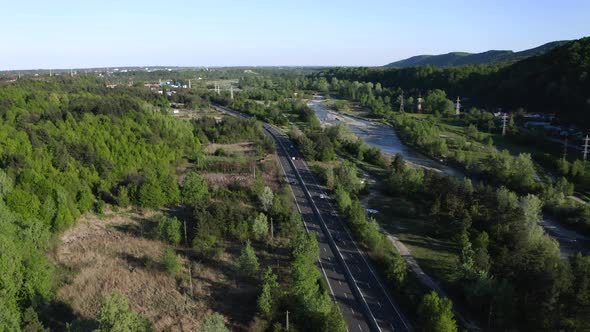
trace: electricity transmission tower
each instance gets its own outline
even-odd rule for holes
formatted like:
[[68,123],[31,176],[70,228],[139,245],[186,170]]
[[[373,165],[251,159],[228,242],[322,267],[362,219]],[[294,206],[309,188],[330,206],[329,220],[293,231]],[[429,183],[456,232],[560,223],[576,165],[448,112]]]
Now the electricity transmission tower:
[[455,107],[456,105],[455,113],[456,115],[460,115],[460,110],[461,106],[460,102],[460,98],[458,95],[456,102]]
[[404,111],[404,99],[403,92],[402,90],[400,97],[400,113],[403,113]]
[[506,113],[505,112],[502,116],[502,136],[505,136],[506,132],[506,130],[507,118],[508,118]]

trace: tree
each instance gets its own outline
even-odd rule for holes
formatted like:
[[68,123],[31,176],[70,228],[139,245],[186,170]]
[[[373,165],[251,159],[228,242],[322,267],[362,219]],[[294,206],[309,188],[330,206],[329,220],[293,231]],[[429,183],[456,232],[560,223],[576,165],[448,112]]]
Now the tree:
[[229,332],[230,330],[225,326],[225,322],[223,316],[218,313],[213,313],[206,318],[203,324],[198,330],[200,332]]
[[118,194],[116,199],[117,201],[117,205],[120,207],[126,207],[130,205],[131,201],[130,200],[128,187],[123,186],[119,188]]
[[166,198],[164,192],[156,178],[150,175],[149,174],[145,181],[141,186],[139,193],[139,202],[140,206],[148,208],[158,208],[163,206],[166,202]]
[[182,202],[185,204],[196,204],[204,200],[209,194],[207,180],[196,172],[190,172],[186,177],[182,191]]
[[166,272],[167,272],[174,275],[178,273],[179,272],[181,268],[181,264],[179,259],[174,250],[170,249],[171,248],[166,248],[163,253],[161,258],[161,262],[162,266]]
[[37,314],[32,307],[28,307],[25,311],[23,315],[23,321],[22,326],[23,324],[22,332],[49,332],[49,329],[44,327],[42,323],[40,322]]
[[274,195],[271,189],[267,186],[265,186],[263,190],[259,195],[258,197],[260,202],[262,206],[263,211],[267,212],[271,209],[273,202]]
[[258,309],[263,317],[269,320],[273,317],[275,308],[278,298],[279,285],[277,281],[277,276],[273,273],[271,268],[268,267],[263,278],[263,284],[261,292],[258,299]]
[[251,277],[255,276],[259,269],[259,264],[258,259],[255,253],[253,248],[251,246],[250,241],[247,241],[245,246],[242,250],[241,254],[238,261],[238,269],[241,274],[245,276]]
[[385,274],[386,278],[390,281],[397,287],[401,287],[406,279],[407,273],[407,264],[403,258],[398,253],[394,253],[387,256],[385,263]]
[[430,293],[425,295],[419,308],[419,315],[421,323],[421,331],[430,332],[453,332],[457,331],[457,325],[454,319],[452,308],[452,304],[450,300],[446,298],[439,298],[436,292],[432,291]]
[[263,213],[259,213],[257,217],[254,220],[252,227],[252,231],[255,239],[259,241],[267,237],[268,233],[268,221],[267,216]]
[[104,299],[97,318],[100,327],[95,332],[135,332],[152,331],[151,325],[146,318],[130,310],[127,298],[118,290],[114,290],[112,294]]
[[352,204],[352,200],[349,193],[341,186],[336,187],[335,196],[335,200],[340,213],[345,213],[351,205]]
[[11,178],[7,175],[3,169],[0,169],[0,198],[2,198],[12,191],[13,187],[13,183],[12,178]]
[[182,237],[181,234],[181,222],[175,217],[170,218],[165,216],[159,218],[157,227],[158,237],[162,240],[167,241],[172,244],[177,245],[180,243]]
[[357,175],[357,169],[355,165],[349,161],[343,161],[339,166],[335,168],[334,172],[337,180],[336,182],[346,189],[351,192],[357,192],[361,188],[361,184],[360,180]]

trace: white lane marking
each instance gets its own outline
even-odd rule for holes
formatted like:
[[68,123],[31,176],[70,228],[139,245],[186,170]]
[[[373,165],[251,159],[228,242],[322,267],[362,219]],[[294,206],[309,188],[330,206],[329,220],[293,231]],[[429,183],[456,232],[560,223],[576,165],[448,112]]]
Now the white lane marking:
[[324,252],[326,252],[326,248],[325,247],[323,248]]
[[340,280],[338,280],[339,285],[341,286],[342,284]]
[[351,311],[354,316],[355,314],[355,312],[353,308],[351,306]]
[[[318,261],[323,274],[325,279],[327,282],[333,301],[336,302],[336,300],[334,292],[330,283],[330,279],[329,279],[321,262],[321,260],[318,256]],[[290,184],[289,187],[292,194],[296,204],[298,210],[303,219],[303,215],[300,207],[292,187]],[[283,172],[283,174],[287,175],[279,156],[279,163]],[[303,223],[307,233],[309,233],[309,230],[305,221]]]
[[[372,268],[367,261],[364,256],[361,252],[356,243],[352,237],[348,229],[345,225],[341,223],[343,227],[349,238],[353,244],[356,250],[361,256],[361,257],[376,281],[385,295],[387,299],[398,315],[402,322],[402,323],[408,332],[410,329],[406,323],[405,319],[394,304],[385,288],[379,280],[376,275]],[[311,171],[306,163],[303,163],[303,165],[310,173]],[[314,176],[313,178],[315,184],[318,185],[316,181]],[[330,202],[328,202],[329,206],[333,209],[333,208]],[[376,322],[375,318],[373,317],[374,321]],[[363,299],[364,301],[364,296]]]
[[[295,172],[298,176],[301,181],[302,189],[307,192],[307,195],[312,206],[315,209],[319,216],[321,224],[323,224],[324,228],[327,229],[325,222],[315,202],[312,198],[311,194],[307,188],[307,186],[295,164],[289,159],[291,165]],[[379,331],[381,330],[373,313],[365,298],[361,292],[361,297],[363,302],[369,313],[374,323]],[[345,269],[349,271],[348,272],[352,277],[352,274],[348,265],[344,259],[342,258],[342,254],[337,245],[336,248],[337,252],[343,260]],[[350,233],[346,229],[348,237],[352,240]],[[281,141],[279,142],[284,151],[286,151]],[[353,285],[360,293],[360,290],[356,284]],[[332,236],[330,232],[327,233],[328,237],[331,238]],[[303,164],[308,170],[310,172],[308,167],[305,162]],[[329,202],[331,210],[333,208]],[[360,253],[358,247],[356,251]],[[368,264],[365,260],[365,264],[369,265]],[[402,317],[401,316],[398,312],[398,316]],[[315,183],[315,178],[313,178],[313,179]],[[316,181],[316,186],[318,186]],[[289,156],[288,154],[287,152],[287,156]],[[332,238],[332,242],[334,242],[333,240]],[[385,291],[383,287],[383,291]],[[356,248],[356,242],[355,245]],[[270,127],[273,128],[275,127]],[[397,313],[397,308],[396,311]],[[403,322],[403,317],[402,320]]]
[[361,332],[362,330],[363,332],[363,330],[360,324],[357,324]]

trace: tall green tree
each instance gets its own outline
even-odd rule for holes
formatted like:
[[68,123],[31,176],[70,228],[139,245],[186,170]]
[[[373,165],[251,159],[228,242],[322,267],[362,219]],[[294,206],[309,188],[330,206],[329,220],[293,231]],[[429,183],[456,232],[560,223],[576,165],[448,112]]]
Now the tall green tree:
[[241,254],[238,260],[238,269],[241,274],[245,276],[254,277],[258,272],[259,268],[259,264],[258,259],[249,241],[247,241],[245,246],[242,250]]
[[457,331],[457,327],[452,310],[452,304],[450,300],[446,298],[440,298],[433,290],[430,293],[425,295],[419,308],[420,322],[420,331],[439,332],[453,332]]

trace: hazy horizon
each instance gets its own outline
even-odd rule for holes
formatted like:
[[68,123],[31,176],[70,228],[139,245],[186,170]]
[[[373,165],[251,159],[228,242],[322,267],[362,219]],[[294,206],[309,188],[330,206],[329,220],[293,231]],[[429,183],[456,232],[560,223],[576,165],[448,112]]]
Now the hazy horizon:
[[462,1],[452,1],[442,4],[433,0],[422,1],[418,4],[395,1],[367,1],[362,4],[354,1],[328,1],[317,4],[308,0],[295,3],[264,1],[223,3],[178,1],[170,4],[152,1],[115,2],[111,0],[90,4],[66,0],[50,2],[31,1],[4,4],[6,32],[2,39],[7,46],[0,55],[0,71],[63,68],[144,67],[165,66],[175,67],[354,66],[381,66],[391,62],[422,54],[442,54],[458,51],[476,53],[493,49],[518,51],[535,47],[551,41],[577,39],[588,34],[585,13],[590,12],[590,4],[571,0],[556,3],[549,1],[501,1],[485,4]]

